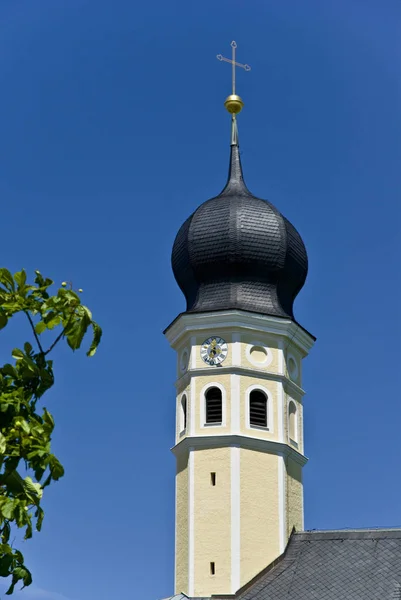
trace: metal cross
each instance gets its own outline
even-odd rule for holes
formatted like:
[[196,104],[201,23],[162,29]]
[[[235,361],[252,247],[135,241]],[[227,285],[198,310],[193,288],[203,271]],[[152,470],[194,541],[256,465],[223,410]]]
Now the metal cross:
[[246,71],[250,71],[251,67],[247,64],[239,63],[235,61],[235,52],[238,44],[234,41],[231,42],[232,52],[232,59],[225,58],[221,54],[217,55],[217,59],[232,64],[232,94],[235,95],[235,68],[238,67],[242,68]]

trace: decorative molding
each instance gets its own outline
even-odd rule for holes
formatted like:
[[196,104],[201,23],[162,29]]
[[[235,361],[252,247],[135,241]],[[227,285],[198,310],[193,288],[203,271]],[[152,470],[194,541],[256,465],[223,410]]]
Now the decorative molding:
[[174,454],[178,455],[182,452],[187,452],[191,449],[195,450],[220,447],[238,446],[244,448],[276,455],[282,454],[283,456],[287,456],[302,466],[307,463],[308,458],[292,447],[285,443],[239,434],[223,434],[203,435],[185,438],[180,441],[171,449]]
[[187,429],[190,435],[194,435],[195,433],[196,406],[196,378],[190,378],[190,410],[187,415],[190,416],[190,420],[189,425],[187,423]]
[[280,337],[278,340],[278,373],[283,376],[285,376],[284,361],[284,340]]
[[214,328],[239,328],[245,330],[252,330],[259,333],[262,332],[279,335],[289,339],[293,345],[297,346],[304,354],[308,354],[315,341],[314,337],[299,325],[290,319],[276,317],[243,311],[237,310],[228,311],[200,313],[182,313],[170,324],[164,332],[171,346],[174,348],[185,333]]
[[285,413],[284,390],[283,381],[277,381],[277,410],[278,432],[278,440],[283,443],[284,441],[284,417]]
[[240,522],[241,505],[240,502],[240,448],[237,444],[230,448],[231,462],[231,593],[234,594],[240,587],[240,561],[241,545]]
[[195,477],[194,470],[194,461],[195,453],[193,447],[189,447],[188,466],[188,593],[190,597],[194,595],[194,582],[195,578],[194,567],[195,548],[194,529],[194,511],[195,507],[194,482]]
[[196,348],[197,350],[196,341],[196,336],[192,336],[190,341],[191,345],[190,359],[191,363],[191,370],[195,369],[196,367]]
[[[200,428],[214,428],[225,427],[227,422],[227,412],[226,391],[223,385],[218,382],[210,381],[203,387],[200,393]],[[221,424],[206,424],[206,393],[209,388],[216,387],[221,390],[222,396],[222,420]]]
[[[248,361],[253,365],[257,367],[266,367],[270,365],[273,360],[273,355],[270,348],[263,342],[259,341],[251,341],[246,347],[245,353]],[[251,350],[255,347],[261,347],[266,353],[266,357],[263,361],[259,362],[254,360],[251,355]]]
[[[271,392],[266,388],[262,385],[258,384],[253,384],[246,389],[245,394],[245,408],[246,428],[251,431],[254,430],[265,431],[271,434],[275,433],[274,432],[273,405],[273,401]],[[266,395],[267,401],[267,427],[253,426],[250,423],[250,393],[254,390],[260,390]]]
[[231,374],[230,378],[231,388],[231,433],[239,433],[241,425],[240,420],[241,409],[240,388],[240,377],[236,374]]
[[240,333],[233,333],[232,336],[232,365],[235,366],[241,366],[241,337]]
[[[188,428],[188,407],[189,409],[188,402],[188,395],[185,390],[180,396],[178,406],[178,429],[177,433],[180,438],[186,432]],[[186,400],[185,414],[186,412],[186,419],[184,417],[183,404],[183,400],[184,396]],[[184,425],[185,419],[186,421],[186,428]]]
[[[298,408],[296,403],[291,397],[288,402],[287,410],[288,428],[288,440],[290,444],[295,444],[298,449],[299,437],[299,425],[298,421],[299,417],[298,412]],[[294,415],[294,434],[291,438],[290,421],[290,410],[292,404],[295,408]]]
[[284,375],[270,371],[263,371],[244,367],[226,366],[222,365],[218,367],[198,368],[186,373],[175,382],[175,384],[177,391],[182,390],[188,386],[190,381],[195,377],[200,376],[211,375],[212,373],[210,369],[214,368],[219,375],[228,374],[232,374],[252,377],[256,377],[260,379],[278,381],[282,382],[287,392],[298,397],[302,397],[305,395],[305,391],[299,386]]

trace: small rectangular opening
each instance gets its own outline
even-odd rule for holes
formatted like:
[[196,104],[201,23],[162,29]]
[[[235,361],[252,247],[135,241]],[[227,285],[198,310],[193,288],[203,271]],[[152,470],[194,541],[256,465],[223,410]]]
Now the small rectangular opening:
[[210,476],[211,481],[211,485],[214,486],[216,485],[216,474],[215,472],[211,472],[210,474],[211,478]]
[[210,562],[210,573],[211,575],[215,575],[215,564],[214,562]]

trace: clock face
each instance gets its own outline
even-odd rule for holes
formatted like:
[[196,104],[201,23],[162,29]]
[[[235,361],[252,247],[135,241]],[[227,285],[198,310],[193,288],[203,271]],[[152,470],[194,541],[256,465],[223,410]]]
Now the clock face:
[[228,352],[228,348],[227,344],[223,338],[219,337],[209,337],[202,345],[200,351],[201,357],[206,364],[213,365],[217,365],[223,362],[226,357]]

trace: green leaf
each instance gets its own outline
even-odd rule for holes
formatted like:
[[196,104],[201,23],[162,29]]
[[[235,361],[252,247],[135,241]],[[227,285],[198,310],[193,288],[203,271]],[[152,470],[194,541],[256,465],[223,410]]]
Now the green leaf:
[[49,329],[53,329],[61,323],[61,316],[59,315],[57,315],[55,316],[46,322],[48,330]]
[[43,410],[43,417],[44,421],[52,427],[53,430],[55,424],[54,419],[50,412],[49,413],[45,407]]
[[37,521],[36,526],[37,531],[41,531],[43,521],[44,517],[44,512],[42,508],[38,507],[37,512],[36,510],[35,516],[37,517]]
[[24,539],[28,539],[32,538],[33,534],[33,532],[32,523],[28,523],[28,524],[25,531]]
[[13,558],[12,554],[5,554],[0,560],[0,576],[2,577],[6,577],[10,575],[10,568],[13,562]]
[[24,269],[21,270],[21,271],[14,274],[14,279],[17,283],[18,285],[18,289],[20,289],[24,287],[26,283],[26,273]]
[[100,343],[102,335],[102,330],[101,328],[96,322],[92,321],[93,335],[93,339],[90,347],[88,353],[87,351],[87,356],[92,357],[96,352],[97,348]]
[[10,376],[15,379],[18,379],[18,374],[14,366],[8,363],[2,367],[2,374]]
[[3,517],[9,520],[13,518],[14,506],[14,500],[8,497],[2,506],[0,506],[0,510],[3,515]]
[[30,431],[30,429],[29,425],[25,419],[24,419],[20,421],[20,426],[25,433],[29,435]]
[[15,285],[14,280],[10,272],[5,268],[0,268],[0,283],[4,285],[9,291],[14,292],[15,290]]
[[6,451],[7,445],[6,441],[6,437],[1,433],[0,434],[0,454],[4,455]]
[[74,350],[79,349],[85,334],[89,325],[88,320],[84,317],[81,319],[76,321],[71,328],[66,331],[67,342],[70,347]]
[[26,524],[27,516],[25,508],[27,504],[23,501],[19,501],[16,505],[14,511],[14,518],[18,527],[22,527]]
[[12,354],[13,358],[17,360],[20,360],[24,358],[24,354],[20,349],[16,348],[14,350],[13,348]]
[[40,335],[42,333],[46,330],[46,324],[44,321],[40,321],[35,325],[35,329],[36,333]]
[[24,347],[25,352],[28,356],[29,355],[32,353],[33,349],[32,345],[28,342],[25,342]]
[[43,492],[42,487],[40,483],[35,483],[30,477],[26,477],[24,480],[24,487],[27,493],[37,499],[41,499],[43,495]]
[[7,324],[8,323],[8,319],[6,315],[3,311],[0,311],[0,329],[3,329]]
[[22,580],[24,584],[24,588],[32,583],[32,578],[31,574],[27,568],[23,566],[19,566],[21,567],[15,567],[13,571],[14,575],[14,576],[18,577],[18,580]]
[[54,455],[52,455],[50,461],[50,468],[53,480],[57,480],[64,475],[64,469],[60,462],[58,460]]

